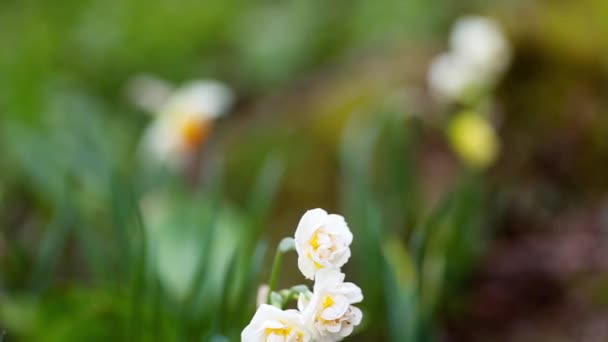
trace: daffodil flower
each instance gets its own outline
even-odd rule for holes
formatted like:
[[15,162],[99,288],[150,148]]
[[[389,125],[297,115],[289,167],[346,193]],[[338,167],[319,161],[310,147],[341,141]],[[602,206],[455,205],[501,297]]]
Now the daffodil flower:
[[338,341],[351,334],[355,326],[359,325],[362,319],[362,313],[360,309],[351,305],[362,301],[363,297],[361,289],[353,283],[348,282],[344,282],[344,274],[335,270],[322,270],[317,273],[317,277],[314,285],[312,297],[309,300],[305,294],[300,295],[298,302],[298,309],[303,312],[304,319],[307,327],[313,332],[314,340],[321,342],[329,342]]
[[321,270],[328,269],[338,270],[347,262],[351,255],[350,246],[352,242],[353,236],[343,217],[336,214],[328,214],[324,209],[314,209],[306,212],[301,219],[295,233],[295,245],[298,256],[298,267],[305,277],[309,279],[315,279],[315,274]]
[[[180,166],[189,161],[207,139],[215,119],[225,114],[234,99],[231,90],[223,84],[216,81],[193,81],[171,92],[170,87],[159,81],[154,82],[139,79],[132,85],[133,101],[143,108],[156,111],[156,117],[144,134],[141,149],[146,158],[162,162],[170,166]],[[151,99],[156,95],[159,99]]]
[[302,315],[296,310],[282,310],[271,305],[263,304],[258,309],[249,325],[242,331],[241,338],[241,342],[307,342],[311,341],[311,335],[305,327]]

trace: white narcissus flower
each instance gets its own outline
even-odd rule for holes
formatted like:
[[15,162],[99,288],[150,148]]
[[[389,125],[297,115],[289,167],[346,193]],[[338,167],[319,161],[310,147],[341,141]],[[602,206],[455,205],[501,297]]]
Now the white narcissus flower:
[[483,17],[469,16],[461,19],[455,24],[450,37],[450,51],[441,54],[432,60],[428,74],[428,82],[431,89],[438,97],[447,100],[461,100],[468,92],[486,88],[492,86],[504,72],[510,62],[511,50],[507,40],[497,24],[493,21]]
[[149,74],[142,74],[133,77],[128,83],[126,89],[126,94],[131,103],[150,114],[156,114],[164,105],[174,91],[173,85],[166,81]]
[[241,338],[241,342],[307,342],[311,341],[311,335],[305,327],[302,315],[296,310],[282,310],[270,305],[262,304],[258,309],[249,325],[242,331]]
[[462,57],[452,53],[443,53],[432,60],[428,75],[428,82],[430,87],[438,97],[449,100],[458,99],[470,88],[476,85],[479,77],[476,73],[472,65],[462,60]]
[[362,301],[363,297],[361,289],[355,284],[348,282],[344,282],[344,274],[336,270],[322,270],[317,273],[317,278],[314,285],[312,298],[307,299],[305,295],[301,295],[298,303],[298,307],[303,313],[306,326],[313,332],[314,340],[321,342],[329,342],[338,341],[351,334],[355,326],[359,325],[362,319],[362,313],[360,309],[351,305]]
[[457,21],[453,28],[450,38],[450,43],[451,51],[469,63],[477,67],[479,72],[490,74],[497,74],[502,73],[509,63],[511,54],[511,49],[505,37],[498,24],[490,19],[479,16],[467,16]]
[[191,159],[193,155],[208,137],[214,120],[226,113],[233,100],[232,91],[222,83],[215,81],[193,81],[179,88],[172,93],[157,110],[156,118],[144,134],[141,148],[146,158],[163,162],[171,166],[180,166],[185,162]]
[[306,212],[301,219],[295,233],[295,245],[298,256],[298,267],[305,277],[314,280],[317,272],[324,269],[339,269],[347,262],[351,255],[350,246],[353,240],[353,236],[345,221],[343,216],[335,214],[329,214],[322,209],[314,209]]

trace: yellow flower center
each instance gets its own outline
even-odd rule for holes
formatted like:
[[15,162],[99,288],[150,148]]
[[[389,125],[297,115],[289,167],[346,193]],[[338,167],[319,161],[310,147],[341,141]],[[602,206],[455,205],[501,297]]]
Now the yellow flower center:
[[191,150],[195,149],[201,145],[206,139],[210,132],[211,128],[211,122],[207,120],[196,118],[189,118],[182,123],[180,127],[180,132],[181,139],[185,148]]
[[268,336],[272,335],[279,336],[283,336],[285,337],[289,335],[293,329],[294,328],[289,327],[287,328],[266,328],[265,331],[265,335]]
[[[293,327],[289,326],[288,327],[280,328],[266,328],[265,331],[266,340],[268,340],[268,337],[272,335],[277,336],[287,337],[292,333],[293,329]],[[296,336],[296,341],[302,341],[303,339],[303,332],[299,331],[296,332],[297,338]],[[281,320],[280,322],[284,324],[285,324],[285,322]]]
[[327,308],[332,306],[335,302],[331,296],[327,295],[324,299],[322,303],[322,305],[323,309],[327,309]]
[[318,229],[314,234],[312,238],[309,242],[313,249],[314,250],[316,251],[319,247],[320,246],[318,234]]
[[313,259],[312,255],[309,251],[307,254],[307,257],[312,261],[313,261],[314,264],[317,269],[319,269],[323,268],[323,265]]

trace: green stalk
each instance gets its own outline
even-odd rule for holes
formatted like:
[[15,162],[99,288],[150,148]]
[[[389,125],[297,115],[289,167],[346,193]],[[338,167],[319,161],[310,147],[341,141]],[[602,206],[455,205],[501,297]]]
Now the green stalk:
[[278,246],[273,263],[271,274],[269,282],[269,287],[267,299],[267,303],[270,303],[270,298],[271,294],[274,290],[276,288],[280,272],[280,269],[282,261],[282,257],[284,253],[291,251],[295,249],[295,243],[294,238],[288,237],[283,239],[282,239]]

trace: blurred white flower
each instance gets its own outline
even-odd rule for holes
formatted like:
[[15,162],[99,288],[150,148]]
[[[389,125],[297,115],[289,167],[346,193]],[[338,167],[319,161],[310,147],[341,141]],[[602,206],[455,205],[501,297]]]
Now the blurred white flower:
[[306,342],[311,341],[311,336],[304,326],[304,322],[301,313],[296,310],[282,310],[270,305],[262,304],[258,309],[249,325],[244,328],[241,335],[241,342]]
[[266,284],[262,284],[258,289],[257,295],[256,298],[256,307],[259,307],[264,304],[267,303],[270,287]]
[[306,212],[301,219],[295,233],[295,245],[298,256],[298,267],[305,277],[314,280],[317,272],[323,269],[340,269],[350,258],[351,252],[349,247],[353,240],[353,236],[343,217],[336,214],[328,214],[324,209],[314,209]]
[[431,64],[428,75],[428,82],[431,89],[439,98],[450,100],[459,99],[470,87],[475,85],[479,77],[475,73],[472,65],[462,60],[460,56],[452,53],[444,53],[434,58]]
[[466,96],[468,92],[491,87],[500,77],[508,67],[511,57],[511,50],[507,40],[497,24],[493,21],[483,17],[471,16],[462,18],[455,24],[450,37],[450,51],[439,55],[432,61],[428,74],[428,82],[431,89],[438,97],[447,100],[459,100]]
[[451,51],[469,63],[477,67],[479,72],[486,74],[499,74],[503,72],[508,65],[511,55],[511,50],[509,44],[497,23],[490,19],[478,16],[468,16],[457,21],[451,33],[450,42]]
[[317,273],[317,278],[314,285],[312,298],[307,299],[305,295],[301,295],[298,301],[298,309],[303,312],[305,324],[313,333],[315,341],[326,342],[338,341],[351,334],[355,326],[359,325],[362,319],[362,313],[360,309],[351,305],[362,301],[363,297],[361,289],[355,284],[348,282],[344,282],[344,274],[336,270],[322,270]]
[[[140,107],[158,112],[156,117],[144,134],[142,141],[141,150],[145,158],[165,163],[170,166],[181,166],[185,162],[191,159],[193,155],[206,140],[209,134],[215,119],[226,113],[233,100],[232,91],[222,83],[215,81],[193,81],[171,92],[169,87],[162,82],[144,78],[140,78],[132,82],[130,91],[133,95],[133,99]],[[156,98],[163,99],[156,102]]]
[[147,113],[156,115],[166,102],[174,90],[172,85],[165,81],[148,74],[143,74],[134,77],[128,82],[126,92],[130,101],[141,109],[147,112]]

